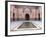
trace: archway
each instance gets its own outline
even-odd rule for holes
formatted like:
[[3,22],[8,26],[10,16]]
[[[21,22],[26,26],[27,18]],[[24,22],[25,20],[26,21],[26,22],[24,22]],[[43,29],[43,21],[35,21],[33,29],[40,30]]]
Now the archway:
[[13,21],[15,21],[15,13],[13,13]]
[[25,19],[27,20],[31,19],[30,18],[29,14],[25,14]]

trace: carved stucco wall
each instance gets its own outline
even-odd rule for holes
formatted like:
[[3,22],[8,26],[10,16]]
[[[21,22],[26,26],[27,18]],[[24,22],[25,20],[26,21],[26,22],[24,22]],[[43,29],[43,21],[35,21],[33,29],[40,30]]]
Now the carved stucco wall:
[[21,7],[21,6],[17,8],[16,6],[11,5],[10,11],[11,17],[9,18],[13,18],[13,13],[15,13],[15,19],[19,18],[20,19],[25,19],[25,14],[29,14],[31,20],[32,19],[38,18],[38,13],[40,13],[40,18],[42,18],[42,14],[41,10],[42,8],[40,6],[37,10],[35,7],[28,7],[24,6],[26,7]]

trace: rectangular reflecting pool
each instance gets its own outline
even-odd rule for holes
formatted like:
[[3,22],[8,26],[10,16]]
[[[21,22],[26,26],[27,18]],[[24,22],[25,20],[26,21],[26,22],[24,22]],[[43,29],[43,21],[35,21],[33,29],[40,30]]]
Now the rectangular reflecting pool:
[[20,27],[19,25],[18,29],[21,28],[38,28],[31,22],[24,22]]

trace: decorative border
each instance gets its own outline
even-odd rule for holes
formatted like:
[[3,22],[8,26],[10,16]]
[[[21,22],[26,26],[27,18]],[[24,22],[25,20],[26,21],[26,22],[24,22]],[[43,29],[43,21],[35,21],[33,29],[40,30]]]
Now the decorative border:
[[[23,1],[5,1],[5,36],[19,36],[30,35],[38,35],[45,34],[45,3],[39,2],[29,2],[25,1],[27,2]],[[44,4],[44,33],[40,33],[32,34],[26,34],[14,35],[8,35],[8,26],[7,28],[8,24],[8,9],[7,5],[8,7],[8,2],[18,2],[25,3],[29,3],[40,4]]]

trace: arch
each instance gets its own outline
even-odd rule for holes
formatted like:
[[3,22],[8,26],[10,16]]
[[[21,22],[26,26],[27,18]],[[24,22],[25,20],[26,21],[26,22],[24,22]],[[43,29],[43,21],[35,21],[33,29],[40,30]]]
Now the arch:
[[15,13],[13,13],[13,21],[15,21]]
[[40,13],[38,13],[38,20],[40,20]]
[[25,14],[25,19],[27,20],[31,19],[30,18],[29,14]]

